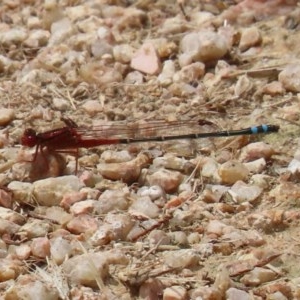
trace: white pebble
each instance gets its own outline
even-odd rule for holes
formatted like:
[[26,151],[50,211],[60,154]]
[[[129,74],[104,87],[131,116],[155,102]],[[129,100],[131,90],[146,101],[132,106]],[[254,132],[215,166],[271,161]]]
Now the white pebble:
[[224,231],[224,229],[228,226],[226,225],[220,221],[216,220],[211,220],[208,224],[206,228],[207,235],[208,234],[213,234],[217,236],[219,236],[223,235]]
[[125,210],[129,207],[130,203],[130,195],[127,191],[117,190],[107,190],[101,194],[98,200],[95,204],[95,211],[99,214],[105,214],[111,211],[116,210]]
[[254,185],[248,185],[242,181],[237,181],[231,188],[228,192],[232,197],[233,200],[238,203],[249,202],[251,202],[257,199],[261,194],[263,190],[261,187]]
[[52,103],[54,108],[56,108],[56,109],[61,111],[65,111],[70,108],[70,102],[65,99],[61,98],[54,97],[52,101],[53,101]]
[[210,23],[207,21],[212,21],[214,19],[214,15],[210,12],[204,11],[199,11],[197,10],[191,14],[191,21],[198,27],[204,25],[202,24]]
[[66,239],[60,236],[50,240],[50,247],[51,259],[53,259],[57,265],[58,265],[62,264],[67,257],[71,254],[72,248],[69,241]]
[[160,198],[161,197],[165,197],[165,194],[163,190],[160,186],[155,185],[153,186],[149,186],[151,187],[145,186],[141,187],[137,192],[137,195],[142,197],[145,196],[149,196],[152,201],[153,201]]
[[28,34],[26,30],[22,28],[13,28],[6,31],[1,32],[0,35],[0,41],[3,46],[9,46],[12,44],[19,44],[21,43],[27,38]]
[[5,295],[5,299],[34,299],[53,300],[57,300],[61,299],[58,292],[57,288],[50,288],[48,283],[44,282],[44,280],[37,280],[38,275],[34,274],[28,275],[20,275],[15,283],[6,291]]
[[117,264],[127,264],[128,260],[125,255],[120,253],[116,251],[100,251],[102,252],[91,253],[74,256],[63,263],[63,270],[68,280],[74,284],[81,285],[90,286],[88,287],[100,288],[97,284],[97,278],[104,280],[109,274],[109,266],[112,267]]
[[140,197],[136,200],[133,203],[130,207],[129,210],[134,212],[138,212],[143,214],[149,217],[150,218],[156,218],[158,217],[161,210],[159,209],[157,205],[153,203],[149,197],[145,196],[144,197]]
[[200,61],[204,62],[217,60],[223,57],[228,51],[226,39],[222,36],[212,31],[204,30],[202,31],[189,33],[184,36],[180,44],[180,48],[184,55],[188,55],[192,61]]
[[66,193],[70,193],[78,191],[84,186],[77,176],[72,175],[68,176],[63,176],[55,178],[49,178],[42,180],[35,181],[33,185],[33,193],[35,201],[40,205],[51,206],[59,205],[63,197]]
[[247,292],[236,288],[230,287],[226,292],[226,299],[229,300],[251,300],[251,297]]
[[127,150],[117,151],[118,152],[111,150],[107,150],[103,151],[100,157],[102,161],[103,161],[106,163],[117,163],[129,161],[133,159],[133,157]]
[[117,45],[113,47],[113,55],[116,61],[123,63],[129,63],[133,57],[134,53],[134,51],[133,47],[128,44],[120,44],[122,45]]
[[172,35],[176,34],[181,33],[187,30],[187,25],[185,21],[179,16],[171,18],[166,18],[160,29],[159,27],[159,33],[161,36]]
[[166,60],[163,64],[162,72],[161,72],[157,78],[159,82],[162,86],[166,86],[171,84],[173,81],[173,77],[175,73],[175,64],[173,60]]
[[42,47],[46,45],[50,37],[50,35],[49,31],[38,29],[40,30],[35,30],[29,33],[29,34],[28,38],[24,41],[24,45],[25,45],[28,47],[35,48]]
[[299,93],[300,91],[300,64],[294,63],[293,63],[284,68],[284,70],[280,72],[278,76],[279,82],[281,82],[284,88],[288,91]]
[[90,116],[94,116],[95,115],[99,112],[103,111],[103,107],[101,103],[97,100],[87,100],[82,106],[82,107]]
[[244,164],[251,173],[261,173],[265,168],[267,163],[266,162],[264,158],[260,158],[253,161],[249,162],[248,162]]
[[64,42],[74,33],[74,29],[73,25],[69,19],[68,18],[64,18],[60,20],[53,23],[52,22],[51,29],[51,35],[48,42],[48,46],[59,45],[59,44]]
[[196,250],[189,249],[179,249],[181,250],[171,251],[165,251],[163,254],[165,264],[169,267],[183,269],[181,268],[193,267],[197,266],[200,260],[200,257]]
[[13,181],[8,184],[8,189],[13,192],[14,196],[14,200],[19,203],[34,205],[35,203],[33,198],[32,200],[33,184],[24,182],[17,181]]

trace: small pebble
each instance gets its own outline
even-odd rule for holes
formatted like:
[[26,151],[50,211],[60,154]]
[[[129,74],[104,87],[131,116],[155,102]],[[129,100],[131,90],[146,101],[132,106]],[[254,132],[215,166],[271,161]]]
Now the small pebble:
[[100,39],[96,39],[91,45],[91,52],[94,57],[100,60],[102,58],[106,55],[107,55],[111,56],[113,52],[113,48],[106,40]]
[[140,299],[148,299],[150,300],[159,299],[163,293],[163,289],[164,287],[162,283],[159,279],[155,278],[150,278],[141,284],[141,285],[139,289],[139,295]]
[[20,225],[24,224],[25,220],[23,216],[20,214],[9,208],[5,208],[0,206],[0,218],[4,220],[8,220],[15,223]]
[[71,253],[72,249],[71,244],[70,246],[70,241],[60,236],[59,237],[53,238],[50,241],[50,247],[51,259],[53,259],[56,264],[61,265],[67,257],[69,257]]
[[15,284],[10,287],[12,288],[7,289],[5,293],[5,299],[23,299],[25,298],[30,299],[36,298],[34,299],[53,300],[58,300],[61,298],[57,289],[48,286],[50,285],[43,280],[38,280],[36,274],[27,275],[21,275],[18,279]]
[[220,221],[216,220],[211,220],[208,224],[206,228],[206,230],[207,234],[211,235],[212,234],[219,237],[219,236],[223,235],[226,227],[228,227],[227,225]]
[[129,206],[131,202],[130,201],[130,194],[128,191],[124,191],[120,190],[116,189],[118,190],[107,190],[101,194],[98,200],[94,205],[95,212],[98,214],[105,214],[111,211],[122,210],[126,210]]
[[200,234],[196,232],[194,232],[190,233],[187,237],[188,243],[191,244],[196,244],[200,242],[201,238]]
[[186,234],[182,231],[173,231],[168,234],[171,239],[173,245],[187,246],[188,244],[188,240]]
[[77,215],[85,214],[89,213],[93,213],[95,209],[96,204],[98,201],[90,199],[82,201],[78,202],[75,202],[70,208],[70,213],[71,213],[76,216]]
[[177,17],[169,18],[165,19],[164,23],[163,23],[161,28],[159,28],[159,32],[161,36],[172,35],[173,33],[173,35],[184,32],[185,31],[188,29],[187,25],[184,19],[180,16],[175,16]]
[[173,251],[165,251],[163,254],[165,264],[169,266],[169,267],[178,268],[191,268],[197,266],[199,262],[200,258],[200,257],[197,252],[191,249],[179,249],[181,250]]
[[25,260],[29,258],[31,254],[31,247],[27,244],[21,244],[21,245],[16,247],[15,249],[15,253],[17,257],[21,260]]
[[157,185],[161,187],[165,192],[170,193],[175,192],[178,188],[184,177],[183,176],[180,172],[176,171],[171,171],[163,169],[161,169],[146,177],[150,185]]
[[161,66],[160,60],[154,47],[151,43],[144,43],[141,48],[136,52],[131,60],[130,66],[134,69],[150,75],[153,75],[159,73]]
[[[213,286],[204,286],[198,287],[191,291],[190,296],[191,294],[191,299],[195,299],[211,300],[209,299],[217,300],[221,300],[223,299],[223,295],[222,294],[217,287]],[[236,298],[235,300],[237,300]],[[239,298],[238,300],[240,300]]]
[[228,161],[221,165],[219,169],[218,168],[218,173],[221,179],[222,183],[227,184],[233,184],[239,180],[246,180],[249,174],[249,170],[247,169],[245,165],[237,161]]
[[12,208],[13,200],[12,195],[6,191],[2,189],[0,189],[0,206],[4,208]]
[[298,93],[300,92],[300,64],[295,63],[289,65],[284,68],[284,70],[279,73],[278,78],[279,81],[287,91]]
[[64,111],[65,111],[70,108],[70,102],[65,99],[61,98],[54,97],[52,101],[53,101],[53,108],[54,106],[57,110]]
[[30,218],[19,230],[19,234],[21,234],[25,236],[29,239],[46,236],[51,230],[51,226],[49,222],[50,221],[34,219]]
[[247,286],[257,286],[263,283],[264,283],[275,280],[275,279],[277,275],[275,272],[267,268],[255,267],[254,269],[249,272],[241,278],[241,282]]
[[40,205],[51,206],[59,205],[65,194],[68,193],[79,191],[84,185],[80,182],[79,178],[73,175],[65,176],[53,178],[48,178],[43,180],[35,181],[33,185],[33,193],[35,201]]
[[147,238],[151,246],[152,245],[154,246],[159,245],[169,245],[171,241],[171,239],[167,234],[167,233],[162,230],[154,230],[150,232]]
[[148,153],[144,152],[139,154],[136,158],[130,161],[121,163],[102,163],[97,165],[97,168],[101,175],[105,178],[113,180],[121,180],[126,183],[130,184],[136,181],[140,175],[142,168],[146,167],[151,161],[151,157]]
[[100,157],[102,161],[103,161],[106,163],[119,163],[129,161],[133,159],[133,156],[126,150],[118,151],[118,152],[110,150],[107,150],[103,151]]
[[245,28],[242,32],[240,41],[239,45],[239,49],[243,52],[247,50],[251,47],[259,45],[262,41],[262,39],[261,34],[257,27],[248,27],[250,28]]
[[204,30],[202,31],[189,33],[185,35],[181,41],[180,46],[182,53],[179,58],[179,62],[182,67],[189,64],[193,61],[199,61],[204,62],[217,60],[223,57],[228,51],[226,39],[222,36],[212,31]]
[[182,67],[182,69],[175,74],[174,74],[173,78],[174,82],[181,82],[192,83],[197,82],[204,76],[205,72],[205,64],[201,62],[196,62],[189,65]]
[[[74,284],[83,285],[92,287],[96,288],[97,286],[96,278],[100,277],[101,280],[104,280],[109,274],[109,264],[111,259],[109,255],[114,255],[107,252],[101,251],[102,252],[84,254],[75,256],[65,261],[62,265],[64,273],[70,282]],[[124,262],[127,261],[125,257]]]
[[241,149],[240,160],[244,162],[247,162],[263,158],[268,161],[276,152],[274,148],[270,145],[263,142],[257,142],[249,144]]
[[134,48],[128,44],[123,44],[121,45],[115,45],[113,48],[113,55],[116,61],[126,64],[130,62],[132,59],[134,55]]
[[95,115],[99,112],[103,111],[103,107],[99,101],[97,100],[87,100],[82,106],[82,107],[90,116],[94,116]]
[[68,18],[64,18],[52,23],[51,28],[51,35],[48,42],[48,46],[51,46],[58,45],[66,40],[73,34],[75,29],[74,26]]
[[189,299],[187,291],[184,287],[180,286],[172,286],[167,288],[166,288],[163,293],[163,300],[187,300]]
[[145,196],[149,196],[150,197],[152,201],[156,200],[162,197],[165,197],[165,194],[163,190],[160,186],[156,185],[152,186],[149,186],[151,187],[145,186],[141,187],[137,192],[137,196],[141,196],[141,197]]
[[149,197],[145,196],[144,197],[140,197],[133,202],[129,209],[130,211],[142,213],[142,214],[147,216],[150,218],[156,218],[160,215],[159,214],[161,211],[158,206],[154,203],[153,203]]
[[173,77],[175,73],[175,64],[173,60],[167,60],[163,63],[163,67],[161,72],[158,76],[157,78],[159,82],[162,86],[166,86],[170,85],[173,81]]
[[237,181],[229,190],[228,192],[231,196],[234,202],[239,203],[248,202],[252,202],[256,200],[259,197],[263,191],[263,189],[258,186],[254,185],[249,185],[245,183],[242,181]]
[[73,217],[67,225],[67,229],[72,233],[77,235],[83,233],[90,232],[92,233],[96,231],[98,227],[99,224],[96,218],[90,215],[86,214],[83,214]]
[[230,287],[226,292],[226,299],[229,300],[251,300],[251,297],[247,292],[236,288]]
[[265,169],[267,164],[264,158],[260,158],[253,161],[249,162],[248,162],[244,164],[247,169],[252,173],[260,173]]
[[266,94],[271,96],[280,95],[284,94],[285,90],[282,83],[278,81],[273,81],[265,85],[262,89],[262,93]]
[[15,111],[13,109],[3,108],[1,109],[0,110],[0,126],[5,126],[9,124],[15,117]]
[[202,26],[206,23],[210,23],[207,21],[213,21],[214,16],[211,12],[205,11],[196,11],[191,14],[191,20],[198,28],[198,26]]
[[234,95],[239,98],[246,96],[250,93],[253,86],[253,84],[252,82],[247,75],[243,75],[239,77],[237,82],[234,87]]
[[138,85],[143,83],[144,80],[143,75],[141,72],[137,71],[132,71],[134,72],[129,72],[126,76],[124,80],[124,83],[129,84],[134,84]]
[[24,41],[24,45],[31,48],[37,48],[41,47],[46,46],[47,43],[50,37],[50,35],[49,31],[38,29],[40,30],[35,30],[29,33],[29,34],[28,38]]
[[50,253],[50,243],[48,239],[49,238],[44,237],[34,238],[30,246],[31,247],[31,251],[33,255],[39,258],[44,258],[49,257]]
[[4,46],[11,46],[12,44],[16,44],[18,45],[22,43],[27,38],[28,34],[27,30],[26,30],[23,28],[13,28],[6,31],[2,31],[0,34],[0,43]]

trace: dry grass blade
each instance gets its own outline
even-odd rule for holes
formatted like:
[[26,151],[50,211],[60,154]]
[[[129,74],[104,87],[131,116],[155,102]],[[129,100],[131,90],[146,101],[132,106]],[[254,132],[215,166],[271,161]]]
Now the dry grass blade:
[[36,266],[36,269],[35,274],[40,278],[47,284],[52,287],[57,289],[58,292],[60,297],[65,300],[70,300],[69,296],[69,288],[66,277],[64,275],[61,266],[58,266],[54,261],[47,258],[47,263],[48,267],[46,271],[38,266]]

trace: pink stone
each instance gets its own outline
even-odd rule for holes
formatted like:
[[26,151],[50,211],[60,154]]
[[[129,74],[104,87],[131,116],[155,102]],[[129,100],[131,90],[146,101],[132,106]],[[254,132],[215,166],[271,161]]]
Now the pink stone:
[[131,68],[142,72],[148,74],[153,75],[159,73],[159,72],[161,68],[161,64],[155,48],[154,47],[151,43],[145,43],[135,54],[131,61]]

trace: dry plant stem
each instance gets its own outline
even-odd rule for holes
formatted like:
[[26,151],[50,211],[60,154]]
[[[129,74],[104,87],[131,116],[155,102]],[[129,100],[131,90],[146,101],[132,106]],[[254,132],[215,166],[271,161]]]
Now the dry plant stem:
[[50,221],[51,223],[56,224],[61,224],[58,221],[48,218],[43,215],[37,214],[31,211],[29,211],[28,214],[30,216],[37,219]]
[[163,219],[157,221],[157,223],[152,226],[139,234],[133,237],[131,240],[133,242],[137,241],[140,238],[144,236],[149,233],[155,229],[160,227],[162,225],[167,223],[172,217],[171,213],[170,215],[166,215]]

